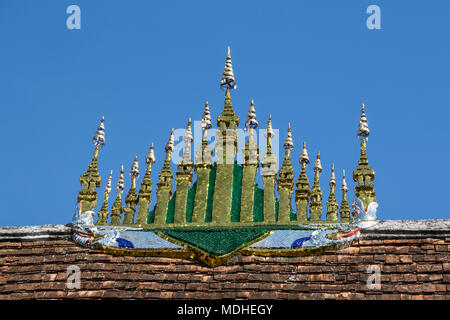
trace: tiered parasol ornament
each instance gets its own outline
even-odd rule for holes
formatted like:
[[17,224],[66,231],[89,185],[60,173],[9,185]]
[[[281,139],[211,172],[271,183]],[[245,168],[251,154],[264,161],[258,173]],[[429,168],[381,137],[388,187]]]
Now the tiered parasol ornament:
[[357,136],[364,140],[364,137],[367,141],[369,134],[370,136],[370,132],[367,119],[365,113],[365,106],[363,103],[362,106],[360,119],[359,121],[358,132]]
[[154,164],[156,162],[156,158],[154,152],[154,144],[152,143],[148,154],[146,158],[146,163],[147,165]]
[[237,86],[236,83],[234,76],[231,59],[230,51],[230,47],[228,47],[228,51],[226,59],[224,71],[222,77],[220,84],[221,89],[236,89]]
[[256,129],[258,126],[258,122],[256,118],[256,112],[254,106],[254,102],[252,98],[251,102],[247,116],[247,119],[245,123],[245,128],[246,130],[251,129],[249,128]]
[[121,168],[120,176],[119,178],[116,189],[116,192],[121,193],[119,194],[123,193],[124,189],[124,170],[123,165],[122,163]]
[[284,145],[283,144],[285,150],[289,149],[293,149],[294,147],[294,145],[291,132],[291,127],[289,122],[288,125],[288,132],[285,140]]
[[139,168],[137,156],[136,154],[131,170],[130,171],[130,177],[139,178],[140,173],[139,172]]
[[94,145],[99,146],[104,146],[105,144],[105,132],[104,121],[104,117],[102,117],[100,124],[97,129],[96,133],[93,138],[92,140],[93,140]]

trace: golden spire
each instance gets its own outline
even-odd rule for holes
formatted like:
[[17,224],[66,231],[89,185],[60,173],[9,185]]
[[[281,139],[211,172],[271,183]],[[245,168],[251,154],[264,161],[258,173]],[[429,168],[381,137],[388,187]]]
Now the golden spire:
[[231,90],[227,89],[225,95],[224,109],[222,111],[221,115],[217,117],[217,124],[218,126],[222,131],[228,128],[233,129],[237,127],[239,125],[239,121],[240,117],[235,115],[236,114],[233,108],[231,98],[230,91]]
[[265,134],[267,141],[266,153],[261,162],[262,168],[261,173],[263,176],[266,175],[276,175],[276,170],[277,160],[275,156],[272,152],[272,139],[274,136],[274,132],[272,128],[271,115],[269,115],[269,118],[267,124],[267,128]]
[[122,194],[124,190],[124,174],[123,163],[121,166],[120,176],[116,187],[116,192],[119,192],[117,193]]
[[294,146],[291,131],[290,123],[288,123],[288,130],[286,138],[283,146],[285,150],[285,155],[282,166],[279,170],[285,172],[286,170],[293,174],[293,171],[291,163],[291,150]]
[[89,211],[97,206],[97,193],[95,189],[101,186],[101,178],[98,171],[98,157],[99,147],[105,145],[105,136],[104,117],[102,117],[100,124],[97,129],[96,133],[92,140],[95,146],[95,148],[93,156],[87,170],[80,178],[80,183],[82,186],[82,190],[79,191],[78,195],[77,200],[80,204],[82,212]]
[[295,201],[297,208],[297,221],[301,222],[305,222],[307,219],[307,212],[310,193],[309,186],[309,181],[306,172],[306,165],[309,164],[309,159],[306,146],[306,142],[303,142],[303,146],[301,155],[299,161],[301,165],[301,172],[296,182]]
[[291,150],[294,147],[291,132],[290,122],[288,125],[288,130],[286,138],[284,144],[285,154],[283,162],[281,167],[279,171],[279,181],[278,186],[285,186],[289,188],[292,193],[293,189],[293,170],[291,162]]
[[122,194],[124,190],[124,174],[123,163],[121,166],[121,170],[119,179],[116,188],[117,196],[112,206],[111,211],[112,211],[111,216],[111,225],[119,225],[121,221],[121,215],[124,209],[122,203]]
[[318,151],[317,158],[313,170],[315,174],[314,181],[311,191],[311,202],[310,206],[311,218],[312,221],[320,221],[322,212],[322,192],[320,188],[320,173],[322,172],[322,168],[320,158],[320,151]]
[[185,145],[181,161],[180,160],[179,169],[181,164],[182,171],[189,171],[192,169],[193,163],[192,165],[191,154],[191,144],[193,141],[193,137],[191,127],[191,118],[189,118],[186,131],[183,138]]
[[285,154],[283,162],[278,174],[279,175],[277,187],[278,187],[279,201],[278,213],[278,217],[277,222],[284,224],[289,223],[291,219],[291,202],[292,194],[294,190],[294,171],[292,167],[291,160],[291,151],[294,147],[291,133],[291,128],[289,122],[288,127],[287,135],[283,146],[285,150]]
[[353,171],[353,180],[358,183],[355,187],[355,196],[362,201],[363,205],[363,210],[366,210],[370,202],[376,202],[376,197],[374,187],[370,182],[375,179],[375,175],[369,164],[366,149],[366,142],[370,133],[368,126],[368,122],[365,113],[365,107],[363,103],[361,110],[361,116],[359,121],[358,130],[358,137],[361,141],[360,154],[360,158],[356,170]]
[[267,124],[267,128],[265,134],[264,134],[267,139],[267,144],[266,153],[267,155],[271,155],[272,153],[272,145],[271,140],[272,142],[272,137],[274,137],[274,132],[272,128],[271,115],[269,115],[269,118]]
[[124,210],[125,214],[123,224],[126,225],[130,225],[134,223],[134,217],[136,212],[135,208],[138,202],[138,197],[136,189],[136,181],[139,176],[139,167],[137,158],[137,154],[134,159],[132,167],[130,171],[131,182],[131,186],[125,199],[126,207]]
[[327,220],[330,221],[335,221],[337,220],[338,208],[338,203],[335,196],[336,178],[335,180],[334,164],[332,164],[332,168],[330,182],[329,181],[330,189],[330,194],[327,203]]
[[244,149],[243,147],[244,152],[244,156],[245,164],[258,164],[259,152],[259,148],[256,143],[254,139],[254,131],[258,126],[258,122],[256,118],[256,113],[253,100],[251,100],[246,122],[245,123],[245,130],[249,130],[249,138],[246,143]]
[[172,128],[170,135],[170,137],[165,147],[166,157],[161,171],[159,174],[160,179],[160,183],[166,184],[170,184],[170,182],[173,178],[173,176],[170,165],[171,159],[171,155],[173,151],[174,147],[174,129]]
[[220,86],[223,90],[223,88],[230,89],[236,89],[236,84],[233,71],[230,52],[230,47],[228,47],[228,50],[225,65],[224,70],[220,84]]
[[347,198],[347,192],[348,190],[346,181],[345,176],[345,170],[343,170],[342,186],[341,191],[342,189],[342,198],[341,205],[339,211],[341,221],[346,222],[350,221],[350,209],[349,204]]
[[154,147],[153,143],[152,143],[148,154],[145,161],[147,165],[147,168],[143,179],[141,182],[141,186],[139,191],[138,202],[138,212],[136,220],[136,224],[140,225],[145,224],[147,220],[148,210],[149,205],[151,201],[152,182],[151,179],[151,167],[156,161],[154,153]]
[[155,209],[155,213],[154,224],[164,224],[166,220],[166,215],[169,201],[171,196],[173,175],[170,164],[171,160],[171,154],[174,148],[174,129],[172,128],[169,140],[165,147],[166,157],[164,162],[163,167],[159,174],[159,181],[157,184],[157,201]]
[[201,121],[201,128],[203,132],[202,138],[202,142],[201,147],[195,150],[195,161],[196,165],[207,165],[212,164],[213,159],[212,158],[212,149],[208,147],[208,141],[207,130],[212,129],[212,124],[209,106],[208,100],[205,103],[203,115]]
[[104,198],[102,206],[99,212],[98,213],[99,219],[98,219],[96,224],[99,225],[106,225],[109,213],[108,208],[108,203],[109,197],[111,190],[111,183],[113,170],[111,170],[109,176],[105,189],[104,194]]

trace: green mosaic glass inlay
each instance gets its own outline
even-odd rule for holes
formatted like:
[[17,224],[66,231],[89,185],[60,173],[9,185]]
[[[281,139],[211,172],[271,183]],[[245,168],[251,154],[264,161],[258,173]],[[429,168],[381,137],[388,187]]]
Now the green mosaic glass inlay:
[[212,231],[207,228],[200,231],[171,231],[165,230],[161,232],[168,236],[192,245],[209,253],[210,254],[218,256],[229,253],[239,248],[244,247],[249,243],[265,235],[269,231],[261,229],[243,229]]

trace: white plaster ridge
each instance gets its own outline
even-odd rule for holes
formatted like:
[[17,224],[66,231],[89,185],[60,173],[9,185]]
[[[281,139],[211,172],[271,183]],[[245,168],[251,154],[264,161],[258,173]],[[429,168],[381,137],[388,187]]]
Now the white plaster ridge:
[[71,235],[71,228],[64,225],[42,225],[40,226],[31,226],[9,227],[0,227],[0,241],[28,241],[49,240],[70,239]]
[[[361,237],[365,239],[375,238],[373,239],[412,238],[450,238],[450,219],[428,219],[426,220],[383,220],[371,227],[361,230]],[[51,240],[65,240],[71,238],[71,228],[65,225],[43,225],[41,226],[0,227],[0,241],[28,241]]]

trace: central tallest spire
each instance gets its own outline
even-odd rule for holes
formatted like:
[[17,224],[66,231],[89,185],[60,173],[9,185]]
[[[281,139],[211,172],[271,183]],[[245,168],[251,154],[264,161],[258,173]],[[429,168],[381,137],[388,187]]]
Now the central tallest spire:
[[220,128],[222,130],[229,128],[233,129],[239,125],[239,117],[237,117],[233,108],[230,94],[230,90],[236,88],[236,83],[233,72],[230,51],[230,47],[228,47],[228,51],[225,66],[220,85],[221,89],[226,88],[224,108],[220,116],[217,117],[217,124]]
[[237,152],[238,136],[236,127],[239,125],[239,116],[236,116],[232,106],[230,90],[236,88],[236,84],[232,67],[231,60],[230,50],[228,47],[228,51],[225,66],[220,85],[221,89],[226,88],[225,101],[223,110],[220,116],[217,117],[217,124],[219,128],[216,131],[216,147],[217,163],[216,176],[214,186],[212,213],[212,223],[226,224],[231,222],[232,203],[234,167],[235,156]]

